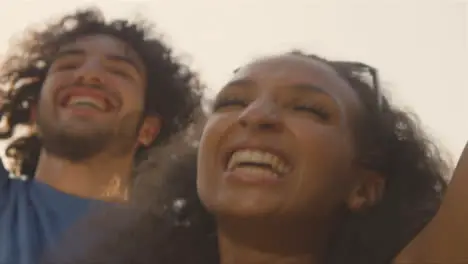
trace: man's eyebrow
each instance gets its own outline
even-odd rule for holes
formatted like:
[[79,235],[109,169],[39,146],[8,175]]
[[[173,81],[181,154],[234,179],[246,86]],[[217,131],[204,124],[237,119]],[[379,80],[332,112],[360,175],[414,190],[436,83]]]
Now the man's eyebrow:
[[56,60],[63,57],[77,55],[84,55],[85,53],[85,51],[80,49],[65,49],[63,50],[59,50],[55,55],[53,60]]
[[[121,62],[129,64],[139,72],[141,73],[143,69],[133,60],[130,58],[126,56],[114,54],[108,54],[110,55],[106,55],[106,58],[112,61]],[[53,60],[56,60],[63,57],[70,56],[84,55],[87,53],[83,50],[74,48],[76,49],[69,49],[59,50],[56,55],[55,55]]]
[[130,65],[134,68],[139,72],[141,73],[143,70],[135,61],[130,58],[126,56],[119,55],[113,54],[105,56],[108,58],[108,59],[113,61],[126,63]]

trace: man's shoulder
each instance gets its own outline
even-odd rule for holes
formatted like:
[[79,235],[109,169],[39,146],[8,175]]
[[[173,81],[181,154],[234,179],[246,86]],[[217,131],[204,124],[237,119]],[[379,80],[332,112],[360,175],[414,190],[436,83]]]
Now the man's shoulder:
[[[4,159],[0,157],[0,182],[6,178],[7,179],[9,178],[10,174],[10,172],[5,165],[5,163]],[[1,148],[3,146],[1,145],[0,145]]]
[[3,163],[0,158],[0,196],[3,196],[8,195],[6,194],[10,192],[10,189],[14,189],[14,186],[21,185],[25,182],[25,177],[23,176],[16,176],[10,172],[6,169]]
[[[70,211],[71,215],[84,210],[92,204],[92,200],[75,196],[56,189],[46,183],[41,182],[34,179],[23,177],[18,177],[8,173],[0,176],[8,178],[0,190],[0,211],[3,211],[8,208],[13,208],[13,210],[22,210],[22,208],[34,208],[34,211],[39,212],[44,210],[47,211],[53,211],[60,214]],[[0,171],[1,174],[6,172]]]
[[62,233],[78,221],[81,217],[85,216],[91,204],[88,200],[73,196],[62,192],[44,183],[32,179],[28,180],[14,179],[10,179],[4,192],[0,198],[0,242],[2,249],[0,252],[0,263],[19,263],[18,260],[25,258],[35,258],[44,248],[57,246],[61,239]]

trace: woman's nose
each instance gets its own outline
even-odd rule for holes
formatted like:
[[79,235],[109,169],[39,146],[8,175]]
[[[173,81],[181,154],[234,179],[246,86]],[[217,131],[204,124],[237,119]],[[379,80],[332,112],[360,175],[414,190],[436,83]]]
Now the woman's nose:
[[279,130],[282,126],[282,122],[278,105],[273,100],[269,99],[261,99],[251,103],[241,114],[238,119],[241,126],[252,129],[261,130]]

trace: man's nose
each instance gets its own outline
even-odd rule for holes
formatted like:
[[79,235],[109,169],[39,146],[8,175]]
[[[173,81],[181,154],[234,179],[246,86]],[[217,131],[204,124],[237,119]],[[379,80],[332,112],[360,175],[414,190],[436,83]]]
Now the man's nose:
[[91,58],[81,65],[77,70],[75,74],[75,76],[76,80],[84,83],[91,84],[100,84],[104,81],[102,80],[104,71],[103,67],[97,58]]

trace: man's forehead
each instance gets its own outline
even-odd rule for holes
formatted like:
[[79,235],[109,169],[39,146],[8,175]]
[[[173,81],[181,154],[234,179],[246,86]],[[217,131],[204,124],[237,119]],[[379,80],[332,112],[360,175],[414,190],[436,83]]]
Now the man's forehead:
[[89,35],[80,37],[69,43],[62,45],[58,50],[55,59],[69,55],[82,55],[94,57],[105,57],[111,60],[129,63],[141,72],[146,72],[146,69],[143,58],[129,45],[125,42],[116,37],[110,35],[100,34],[98,35]]
[[123,41],[115,37],[109,35],[101,34],[95,34],[91,35],[82,36],[77,38],[73,41],[64,44],[59,47],[59,51],[62,51],[72,49],[77,49],[85,51],[88,50],[93,50],[97,49],[110,52],[128,56],[135,56],[137,55],[133,48],[129,45]]

